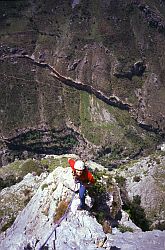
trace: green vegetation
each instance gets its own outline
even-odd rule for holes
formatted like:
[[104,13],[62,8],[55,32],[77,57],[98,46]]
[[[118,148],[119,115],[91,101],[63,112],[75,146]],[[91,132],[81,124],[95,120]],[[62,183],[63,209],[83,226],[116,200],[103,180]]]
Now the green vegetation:
[[0,190],[6,187],[12,186],[13,185],[17,183],[17,181],[20,181],[15,179],[17,178],[14,177],[14,175],[9,175],[4,181],[4,179],[0,177]]
[[50,157],[46,159],[41,159],[41,163],[44,168],[45,165],[48,171],[52,171],[57,167],[64,167],[64,168],[69,166],[68,163],[68,161],[66,157],[60,158],[58,158],[54,159],[54,157]]
[[1,179],[0,185],[0,189],[11,186],[21,181],[26,174],[30,173],[34,173],[34,172],[38,175],[42,174],[42,170],[37,162],[31,159],[29,159],[24,161],[22,160],[20,161],[18,160],[2,168],[0,168],[0,181]]
[[132,166],[140,161],[138,160],[130,160],[128,163],[124,164],[123,164],[119,167],[117,171],[119,172],[124,170],[128,170],[129,168],[134,167]]
[[6,187],[9,187],[19,182],[23,179],[23,177],[29,173],[34,173],[38,175],[45,171],[53,171],[56,167],[60,166],[61,167],[66,167],[68,166],[68,162],[66,157],[58,158],[54,159],[54,157],[50,157],[50,158],[38,160],[26,159],[28,160],[17,160],[14,162],[4,167],[0,168],[0,190]]
[[[138,155],[141,151],[145,152],[150,146],[156,143],[155,135],[144,131],[137,126],[136,122],[132,119],[127,111],[121,110],[115,107],[110,106],[99,100],[96,97],[85,92],[81,93],[80,111],[81,131],[85,138],[92,143],[96,145],[101,145],[103,154],[98,157],[99,161],[102,165],[109,166],[112,160],[124,158],[128,156],[134,157],[134,155]],[[106,150],[108,152],[106,155]]]
[[22,175],[24,175],[25,177],[26,174],[34,172],[38,175],[39,175],[43,172],[42,171],[37,162],[31,159],[29,159],[25,161],[22,165],[20,171],[21,169]]
[[100,171],[96,169],[97,170],[93,171],[93,175],[95,179],[96,183],[95,181],[95,184],[90,187],[89,191],[89,195],[94,198],[97,199],[99,198],[96,198],[102,195],[106,192],[106,186],[105,182],[103,185],[102,180],[103,176],[105,173],[104,171]]
[[118,185],[120,188],[125,186],[125,183],[126,179],[122,176],[116,175],[115,177],[116,181],[118,184]]
[[140,195],[139,197],[138,195],[133,197],[133,201],[128,201],[125,203],[124,204],[123,209],[129,214],[132,221],[139,227],[144,231],[148,231],[149,229],[150,223],[148,219],[147,220],[146,215],[143,208],[140,206],[141,200]]
[[81,98],[80,109],[80,113],[81,129],[82,133],[85,137],[86,138],[91,142],[95,144],[99,143],[99,139],[100,135],[98,132],[96,137],[95,134],[95,129],[94,124],[91,120],[91,116],[89,108],[90,104],[89,101],[90,95],[88,93],[84,92],[82,92],[80,96]]
[[98,211],[97,212],[95,215],[98,222],[103,225],[103,224],[106,219],[106,215],[105,211],[100,211],[102,210]]
[[77,139],[73,136],[71,135],[69,135],[65,137],[63,141],[63,146],[61,147],[66,148],[64,147],[69,148],[75,147],[78,143]]
[[80,116],[79,112],[80,104],[80,95],[79,91],[70,87],[66,86],[63,89],[63,93],[65,100],[65,112],[66,114],[76,127],[80,125]]
[[49,184],[45,183],[41,186],[42,191],[46,188],[49,186],[47,185]]
[[[122,208],[128,213],[132,221],[139,227],[144,231],[150,230],[149,229],[150,223],[146,217],[145,211],[144,210],[141,206],[141,199],[138,195],[133,197],[133,201],[129,200],[128,197],[125,186],[126,184],[126,179],[122,176],[118,176],[118,174],[115,178],[118,185],[120,189],[121,196],[122,198],[123,204]],[[140,181],[139,176],[137,176],[134,181]]]
[[[31,152],[39,154],[47,153],[48,154],[52,153],[53,154],[62,154],[67,152],[78,144],[78,141],[75,134],[71,131],[56,131],[56,129],[51,129],[47,131],[36,130],[30,131],[26,133],[22,134],[14,139],[13,140],[10,147],[14,148],[14,150],[17,149],[17,151],[22,151],[22,149],[27,150],[31,155]],[[47,141],[45,141],[45,136],[47,139]]]
[[11,227],[14,222],[16,218],[17,217],[12,216],[8,221],[8,222],[3,225],[1,229],[2,232],[4,232],[9,228]]
[[[116,130],[117,135],[116,124],[105,122],[107,121],[100,121],[100,115],[101,117],[100,111],[102,114],[102,108],[104,108],[104,103],[96,99],[95,96],[89,94],[85,92],[82,92],[81,95],[80,115],[81,125],[81,130],[84,135],[88,140],[96,145],[100,145],[101,144],[103,139],[107,136],[107,137],[111,137],[112,132],[113,133],[112,129]],[[105,139],[109,140],[109,138]]]
[[[121,208],[120,199],[118,191],[116,188],[115,184],[113,183],[112,176],[104,171],[99,171],[96,169],[93,173],[93,174],[95,178],[96,182],[88,191],[89,195],[94,199],[94,203],[92,208],[92,212],[96,218],[99,223],[102,224],[103,227],[105,231],[106,232],[112,231],[109,223],[107,222],[113,220],[111,219],[115,219]],[[113,195],[113,200],[111,209],[107,204],[108,200],[111,195]]]
[[133,229],[131,227],[125,226],[120,224],[118,227],[119,231],[123,233],[126,232],[133,232]]

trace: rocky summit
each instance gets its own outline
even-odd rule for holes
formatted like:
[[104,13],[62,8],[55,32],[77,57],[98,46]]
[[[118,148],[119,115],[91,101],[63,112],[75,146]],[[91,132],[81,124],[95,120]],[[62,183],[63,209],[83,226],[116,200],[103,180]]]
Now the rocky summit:
[[[20,196],[17,201],[18,205],[22,199],[20,195],[26,192],[27,188],[33,188],[33,194],[29,200],[24,206],[24,208],[15,209],[15,214],[16,218],[13,224],[3,232],[3,227],[1,227],[0,242],[0,249],[6,250],[9,249],[15,250],[28,249],[40,249],[45,244],[46,249],[54,249],[53,246],[60,250],[67,249],[118,249],[125,250],[140,249],[163,250],[165,242],[165,231],[156,230],[143,232],[131,219],[129,214],[123,211],[122,208],[120,193],[117,193],[115,175],[111,179],[109,173],[102,169],[99,170],[102,174],[100,179],[96,183],[101,183],[100,188],[104,186],[108,178],[110,178],[109,185],[106,184],[106,202],[103,198],[103,188],[100,195],[98,188],[97,196],[87,194],[86,200],[87,208],[81,211],[76,210],[79,203],[79,195],[74,192],[78,188],[73,179],[71,168],[66,166],[58,166],[50,173],[42,173],[39,178],[32,174],[26,175],[20,183],[4,189],[0,192],[1,203],[5,194],[13,193]],[[93,173],[98,173],[99,165],[95,163],[88,162]],[[93,210],[92,208],[96,202],[94,199],[102,200],[101,208]],[[10,197],[4,204],[9,207],[9,204],[14,204]],[[103,213],[112,215],[104,218]],[[103,208],[105,204],[107,205],[105,211]],[[59,155],[54,157],[59,160]],[[119,211],[121,215],[119,217]]]
[[[165,250],[165,101],[165,0],[159,0],[43,0],[0,1],[0,169],[0,250],[76,249],[139,250],[143,249],[158,250]],[[68,162],[69,157],[82,160],[92,173],[96,181],[87,193],[85,210],[77,210],[79,198],[77,191]]]

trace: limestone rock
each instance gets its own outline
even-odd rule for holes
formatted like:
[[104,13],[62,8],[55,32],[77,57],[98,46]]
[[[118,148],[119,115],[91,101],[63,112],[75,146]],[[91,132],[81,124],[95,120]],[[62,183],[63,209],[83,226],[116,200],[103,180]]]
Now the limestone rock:
[[[5,232],[5,234],[1,234],[1,243],[0,247],[3,249],[22,249],[27,246],[28,243],[37,249],[44,243],[54,227],[54,221],[55,211],[60,200],[69,199],[72,197],[73,193],[70,189],[74,189],[74,184],[72,174],[70,168],[65,169],[58,167],[43,181],[35,195],[32,198],[24,210],[19,215],[10,229]],[[77,249],[83,249],[84,246],[88,245],[90,250],[95,247],[98,240],[104,240],[105,236],[101,225],[95,219],[91,217],[88,211],[77,211],[77,206],[79,203],[79,199],[78,194],[76,194],[66,221],[64,219],[57,229],[57,239],[56,243],[59,249],[63,249],[64,245],[66,249],[70,249],[74,246]],[[88,197],[87,202],[90,206],[90,200]],[[52,243],[52,239],[51,239],[49,243],[51,247]]]
[[[147,217],[151,222],[151,224],[154,223],[151,227],[152,229],[155,226],[156,229],[160,229],[164,225],[165,213],[165,203],[164,180],[164,176],[165,156],[157,154],[146,157],[140,159],[134,162],[125,165],[123,169],[115,171],[115,174],[122,176],[126,179],[126,189],[128,193],[128,196],[132,201],[135,196],[139,196],[141,200],[141,205],[144,209]],[[162,220],[162,226],[160,225]],[[157,223],[155,224],[155,220]]]
[[[113,249],[130,250],[134,249],[139,250],[147,248],[153,250],[155,249],[160,250],[164,250],[165,238],[165,231],[155,231],[142,233],[134,226],[135,233],[128,232],[122,233],[117,230],[113,229],[111,233],[104,234],[102,227],[90,213],[89,210],[77,211],[77,206],[79,203],[79,196],[73,192],[75,186],[70,168],[57,167],[56,169],[47,176],[42,174],[42,178],[44,179],[40,185],[37,191],[22,212],[20,212],[13,224],[5,233],[0,234],[0,249],[7,250],[21,250],[30,248],[38,250],[44,242],[48,239],[47,243],[50,249],[53,248],[53,239],[58,250],[69,249],[83,250],[84,249],[90,250],[100,249]],[[56,239],[53,231],[56,224],[54,223],[55,219],[58,214],[58,208],[61,201],[65,202],[69,202],[73,199],[71,206],[66,218],[62,220],[60,224],[56,229]],[[121,223],[124,223],[129,220],[128,215],[123,213]],[[91,198],[87,195],[87,204],[91,207]],[[29,179],[30,174],[23,179],[22,183]],[[11,187],[12,188],[20,187],[21,183]],[[133,226],[130,221],[129,226]]]
[[111,249],[111,247],[114,247],[114,249],[129,250],[143,250],[147,249],[154,250],[163,250],[165,245],[165,231],[161,232],[163,231],[153,230],[155,231],[147,232],[138,232],[134,233],[128,232],[122,234],[122,233],[114,235],[107,235],[107,240],[104,246],[107,249]]
[[1,215],[0,226],[0,232],[5,231],[7,227],[10,227],[13,221],[17,216],[23,209],[34,195],[36,192],[41,183],[44,179],[46,177],[45,173],[44,173],[39,176],[29,173],[24,177],[22,181],[10,187],[4,188],[0,193],[0,200],[1,206],[0,211]]

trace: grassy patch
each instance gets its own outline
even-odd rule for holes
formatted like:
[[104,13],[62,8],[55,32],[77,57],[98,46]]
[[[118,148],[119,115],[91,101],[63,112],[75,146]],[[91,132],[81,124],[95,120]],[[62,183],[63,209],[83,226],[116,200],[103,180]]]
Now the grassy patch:
[[118,227],[119,231],[123,233],[126,232],[133,232],[133,229],[130,227],[122,225],[119,225]]
[[80,107],[80,94],[78,90],[65,86],[63,89],[63,93],[65,100],[65,105],[66,113],[67,115],[74,124],[74,125],[79,126],[80,124],[79,105]]
[[1,180],[0,189],[7,187],[9,187],[19,182],[23,179],[23,177],[29,173],[33,173],[34,172],[38,175],[42,174],[42,170],[37,162],[31,159],[29,159],[25,161],[21,160],[20,162],[19,160],[12,163],[4,167],[0,168],[0,172]]
[[117,182],[119,187],[123,187],[125,184],[126,179],[122,176],[117,175],[115,176],[116,182]]
[[53,159],[55,158],[52,157],[50,157],[46,159],[42,159],[41,162],[42,166],[47,166],[47,168],[49,171],[53,171],[55,168],[60,167],[64,167],[64,168],[69,166],[68,163],[68,161],[66,157],[60,158]]
[[60,201],[57,208],[55,212],[54,218],[53,219],[54,223],[56,223],[60,220],[67,210],[68,206],[70,202],[71,201],[69,201],[65,199],[61,201]]
[[20,168],[22,175],[24,175],[25,177],[26,174],[34,172],[38,175],[40,175],[42,171],[37,162],[31,159],[30,159],[26,161],[25,161],[21,167],[21,170]]

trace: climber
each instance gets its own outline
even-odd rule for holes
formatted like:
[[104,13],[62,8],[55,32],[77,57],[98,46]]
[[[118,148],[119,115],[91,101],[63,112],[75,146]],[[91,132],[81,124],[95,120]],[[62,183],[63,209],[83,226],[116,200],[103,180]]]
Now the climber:
[[88,170],[85,165],[85,163],[81,160],[74,160],[69,158],[68,161],[69,164],[72,169],[73,176],[75,180],[76,183],[80,183],[79,194],[80,201],[80,205],[78,206],[77,210],[82,210],[86,208],[85,200],[86,190],[88,188],[92,186],[95,182],[95,180],[93,176]]

